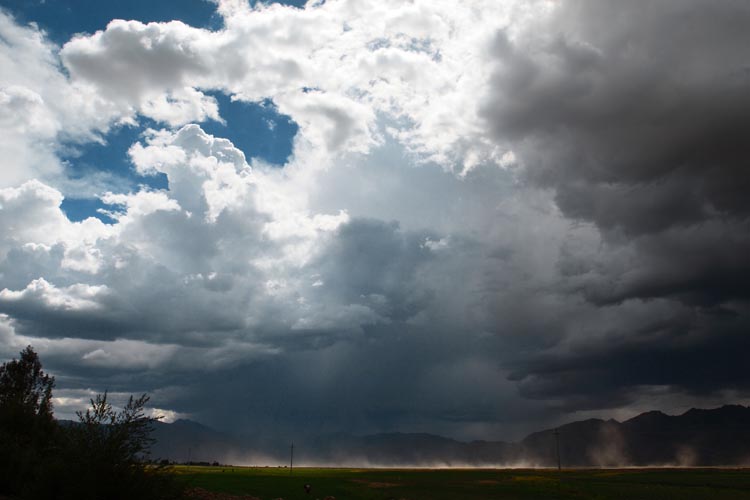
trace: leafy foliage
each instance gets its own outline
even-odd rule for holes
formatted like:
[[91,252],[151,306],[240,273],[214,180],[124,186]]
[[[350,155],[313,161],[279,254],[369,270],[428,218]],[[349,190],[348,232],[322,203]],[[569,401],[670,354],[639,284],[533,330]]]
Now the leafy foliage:
[[152,428],[152,423],[159,419],[146,416],[144,410],[146,404],[150,398],[144,394],[136,400],[131,396],[122,411],[117,412],[107,400],[108,396],[106,392],[90,401],[92,407],[83,412],[77,412],[81,425],[77,430],[80,438],[80,444],[87,448],[87,455],[93,463],[107,463],[128,465],[137,464],[147,458],[149,448],[153,441],[150,435]]
[[30,425],[39,421],[52,421],[52,408],[51,397],[54,384],[54,378],[44,373],[38,356],[31,346],[27,346],[20,354],[20,359],[11,361],[0,366],[0,418],[4,429],[11,425],[15,431],[20,432],[30,429]]
[[181,496],[181,488],[166,468],[152,465],[147,462],[149,449],[153,441],[150,436],[153,423],[159,419],[147,416],[145,408],[150,398],[145,394],[137,398],[131,397],[122,409],[118,410],[110,403],[106,392],[91,400],[91,407],[84,412],[78,412],[79,423],[62,426],[54,420],[52,412],[52,393],[54,378],[44,373],[38,356],[30,346],[22,351],[20,360],[13,360],[0,366],[0,472],[0,495],[14,495],[21,498],[38,499],[112,500],[136,498],[146,500],[177,498]]
[[14,359],[0,366],[0,469],[5,473],[0,476],[0,491],[21,492],[27,484],[33,484],[38,478],[37,464],[42,461],[50,449],[56,428],[52,413],[52,389],[54,385],[54,378],[44,373],[39,357],[29,345],[21,352],[18,360]]
[[70,466],[75,469],[75,476],[85,480],[89,490],[75,498],[88,499],[164,498],[177,495],[178,489],[165,473],[165,468],[146,464],[149,448],[153,441],[150,436],[152,424],[158,419],[145,415],[145,406],[149,399],[145,394],[136,399],[132,395],[122,410],[116,411],[109,401],[106,392],[91,400],[91,407],[84,412],[78,412],[80,424],[69,429],[69,440]]

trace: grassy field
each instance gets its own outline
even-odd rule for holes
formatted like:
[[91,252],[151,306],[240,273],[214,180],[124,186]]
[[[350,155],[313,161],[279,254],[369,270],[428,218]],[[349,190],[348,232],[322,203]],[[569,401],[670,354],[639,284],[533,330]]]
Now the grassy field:
[[[635,500],[664,499],[687,500],[692,499],[733,500],[750,499],[750,469],[636,469],[564,470],[560,473],[555,470],[473,469],[353,469],[295,468],[292,475],[284,468],[196,467],[178,466],[175,470],[189,485],[216,492],[254,495],[264,500],[280,498],[287,500],[318,499],[333,495],[337,500],[358,499],[371,500],[402,499],[414,500],[529,499],[628,499]],[[303,487],[307,483],[313,487],[310,495],[306,494]]]

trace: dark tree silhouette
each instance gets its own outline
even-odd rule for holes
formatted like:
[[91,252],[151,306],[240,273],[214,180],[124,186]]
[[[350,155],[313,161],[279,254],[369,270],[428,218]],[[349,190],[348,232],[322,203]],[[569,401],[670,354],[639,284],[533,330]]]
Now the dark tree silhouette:
[[55,382],[54,378],[44,373],[38,356],[31,346],[27,346],[20,354],[20,359],[7,362],[0,366],[0,417],[4,426],[13,425],[20,431],[34,421],[52,421],[52,391]]
[[54,438],[56,427],[52,412],[52,389],[54,385],[54,378],[44,373],[38,354],[28,345],[21,353],[18,360],[14,359],[0,366],[0,468],[3,472],[0,476],[0,492],[18,494],[22,493],[26,485],[34,483],[38,475],[38,466],[54,445]]
[[145,406],[150,399],[145,394],[138,398],[131,397],[119,412],[109,403],[107,392],[91,400],[91,407],[84,412],[78,412],[79,422],[61,425],[53,418],[52,397],[54,378],[44,373],[38,356],[30,346],[21,352],[20,359],[10,361],[0,366],[0,499],[6,495],[23,499],[98,500],[140,499],[144,500],[175,499],[182,495],[182,487],[165,468],[152,465],[147,462],[152,425],[157,419],[146,415]]
[[107,392],[90,401],[91,407],[84,412],[78,412],[79,424],[70,428],[73,456],[73,466],[77,469],[76,474],[87,479],[88,491],[82,494],[84,498],[106,498],[110,499],[127,498],[154,498],[169,496],[167,489],[153,487],[159,483],[166,484],[168,478],[163,473],[163,468],[147,464],[149,449],[153,441],[150,436],[153,424],[158,418],[147,416],[144,408],[150,398],[144,394],[138,398],[131,396],[122,410],[117,411],[108,400]]
[[107,400],[108,396],[106,392],[90,401],[92,407],[83,412],[77,412],[81,424],[80,428],[84,435],[90,449],[89,454],[97,457],[97,461],[127,464],[140,463],[147,459],[153,440],[150,436],[153,423],[161,418],[145,416],[145,405],[150,399],[145,393],[137,399],[131,396],[122,411],[117,412]]

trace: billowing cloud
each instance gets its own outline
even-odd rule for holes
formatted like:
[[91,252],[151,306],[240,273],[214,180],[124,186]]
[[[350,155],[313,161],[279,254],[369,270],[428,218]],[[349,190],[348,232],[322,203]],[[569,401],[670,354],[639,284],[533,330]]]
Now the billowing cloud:
[[[655,2],[644,5],[568,0],[560,2],[313,2],[303,8],[224,1],[217,4],[224,26],[212,31],[183,24],[118,20],[55,48],[35,26],[19,27],[8,14],[0,13],[0,104],[9,110],[0,120],[0,148],[8,159],[0,191],[0,332],[5,357],[32,342],[59,378],[66,408],[95,389],[153,393],[157,407],[219,426],[285,432],[400,430],[429,430],[465,437],[505,437],[585,411],[638,408],[645,400],[667,409],[681,399],[713,401],[750,390],[742,369],[748,313],[748,221],[746,156],[748,8],[739,2]],[[65,144],[98,140],[118,123],[147,124],[126,154],[136,176],[167,178],[167,187],[98,190],[98,200],[110,224],[93,217],[73,223],[60,208],[72,185],[58,152]],[[299,125],[292,155],[282,169],[251,159],[229,140],[206,132],[199,122],[219,120],[218,92],[240,101],[271,102]]]
[[564,385],[617,398],[641,385],[673,385],[695,390],[711,390],[735,384],[747,387],[739,373],[742,362],[728,354],[742,341],[736,334],[747,327],[748,267],[744,256],[748,250],[748,207],[744,193],[748,181],[746,165],[750,153],[745,138],[750,107],[746,53],[749,8],[740,2],[652,2],[637,7],[613,2],[570,1],[539,25],[539,33],[513,39],[500,30],[494,45],[493,87],[481,112],[494,139],[513,148],[530,182],[553,189],[556,204],[567,218],[594,224],[604,237],[604,246],[595,252],[565,251],[559,260],[570,288],[580,290],[587,301],[605,308],[636,307],[627,301],[643,302],[640,307],[665,315],[652,333],[614,332],[598,348],[584,335],[576,335],[581,354],[555,349],[517,373],[539,395],[565,394]]
[[[510,41],[504,32],[498,33],[495,43],[496,68],[493,77],[493,92],[482,110],[495,138],[519,143],[536,181],[555,187],[559,206],[569,216],[593,221],[604,230],[619,229],[630,235],[657,232],[673,226],[687,226],[713,217],[741,216],[747,212],[742,165],[747,154],[745,121],[750,105],[747,95],[747,62],[743,48],[749,40],[745,27],[750,11],[740,3],[729,1],[708,5],[702,2],[657,2],[643,8],[610,3],[570,2],[547,22],[556,27],[540,37]],[[597,21],[607,22],[608,30],[599,30]]]
[[[235,2],[219,2],[219,11],[224,17],[224,28],[216,31],[194,28],[179,22],[145,24],[135,21],[114,20],[103,31],[75,37],[63,46],[60,55],[74,82],[94,86],[104,98],[134,106],[141,114],[176,125],[182,119],[216,118],[211,98],[202,95],[200,90],[219,90],[245,101],[273,100],[282,111],[302,126],[301,137],[317,148],[331,152],[352,151],[366,152],[379,141],[376,114],[386,113],[412,125],[400,128],[402,139],[423,155],[453,168],[469,168],[507,153],[483,137],[477,117],[477,96],[485,90],[488,77],[485,62],[498,25],[513,21],[521,25],[549,8],[542,2],[515,6],[488,2],[456,8],[451,2],[367,3],[326,2],[301,9],[273,4],[239,8]],[[170,112],[158,109],[170,101]],[[493,18],[492,24],[483,23],[482,18]],[[189,106],[183,96],[190,91]]]

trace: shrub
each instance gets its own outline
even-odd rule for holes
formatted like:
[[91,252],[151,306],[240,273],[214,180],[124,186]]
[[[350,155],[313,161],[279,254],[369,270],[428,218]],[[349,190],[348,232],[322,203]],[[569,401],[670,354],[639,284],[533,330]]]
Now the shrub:
[[84,412],[78,412],[79,424],[69,429],[67,447],[70,467],[75,469],[73,476],[81,479],[86,486],[86,491],[76,491],[76,499],[150,499],[177,497],[179,489],[165,467],[148,464],[148,451],[153,441],[150,436],[152,425],[157,419],[145,415],[145,406],[149,399],[145,394],[136,399],[131,396],[124,408],[117,412],[109,402],[107,392],[91,400],[91,407]]
[[154,500],[179,498],[182,494],[181,486],[164,466],[148,464],[148,450],[153,441],[150,436],[155,418],[146,415],[145,406],[150,399],[145,394],[137,399],[131,396],[124,408],[118,411],[111,405],[106,392],[91,400],[91,407],[84,412],[78,412],[79,422],[64,426],[59,425],[52,417],[52,391],[54,379],[43,372],[38,356],[29,345],[22,353],[19,360],[13,360],[0,366],[0,471],[0,495],[11,495],[29,499],[111,500],[128,499]]

